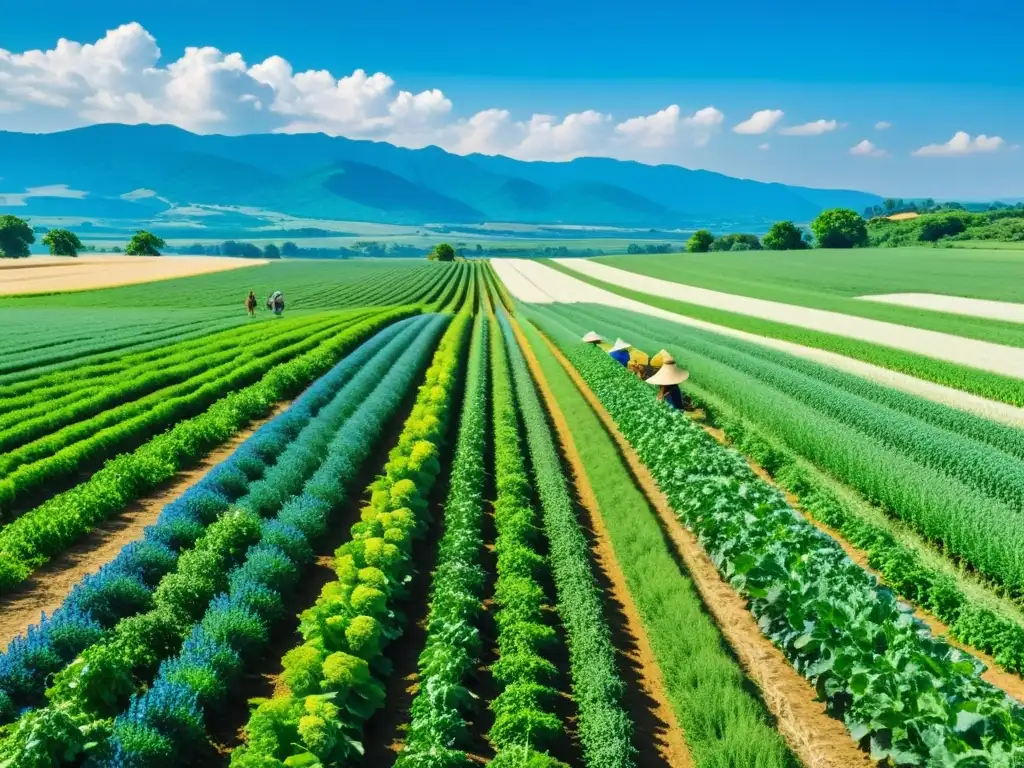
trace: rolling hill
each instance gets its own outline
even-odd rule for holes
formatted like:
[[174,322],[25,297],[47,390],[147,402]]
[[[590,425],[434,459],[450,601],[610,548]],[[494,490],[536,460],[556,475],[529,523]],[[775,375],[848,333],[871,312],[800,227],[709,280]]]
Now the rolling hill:
[[[859,209],[880,202],[879,196],[855,191],[811,189],[735,178],[707,171],[598,158],[582,158],[569,162],[526,162],[498,156],[457,156],[435,147],[404,149],[384,143],[334,138],[320,134],[223,136],[194,134],[169,126],[98,125],[59,133],[31,134],[0,132],[0,213],[110,217],[149,217],[162,206],[195,204],[248,206],[297,216],[398,224],[503,222],[654,228],[688,227],[719,222],[756,223],[781,219],[808,220],[824,208],[842,205]],[[46,190],[63,187],[75,195],[49,195]]]

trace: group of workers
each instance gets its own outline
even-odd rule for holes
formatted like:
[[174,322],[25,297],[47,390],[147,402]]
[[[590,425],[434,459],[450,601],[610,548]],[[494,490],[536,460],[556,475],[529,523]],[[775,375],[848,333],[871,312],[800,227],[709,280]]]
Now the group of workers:
[[[684,410],[686,402],[679,385],[688,379],[690,373],[678,366],[669,353],[664,349],[650,359],[647,365],[631,366],[630,344],[618,337],[607,351],[610,357],[625,367],[632,369],[649,384],[658,387],[658,398],[677,410]],[[599,346],[604,340],[595,332],[591,331],[582,338],[583,343]],[[654,364],[659,358],[661,362],[660,366]]]
[[[281,291],[275,291],[267,300],[266,305],[268,309],[278,316],[282,315],[285,307],[284,298]],[[254,292],[250,291],[246,299],[245,304],[249,316],[254,316],[258,305],[258,301]]]

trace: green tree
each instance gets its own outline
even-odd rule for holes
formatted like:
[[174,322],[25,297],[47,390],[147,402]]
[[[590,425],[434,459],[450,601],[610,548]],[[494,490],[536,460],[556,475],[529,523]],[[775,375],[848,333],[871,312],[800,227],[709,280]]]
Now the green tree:
[[692,253],[704,253],[710,251],[715,239],[711,232],[707,230],[697,230],[689,239],[686,244],[686,251]]
[[65,229],[53,229],[46,233],[41,242],[49,248],[49,252],[53,255],[68,256],[74,257],[78,255],[78,251],[84,247],[77,235],[70,231]]
[[0,220],[0,257],[13,258],[19,258],[28,257],[30,253],[29,246],[35,242],[35,234],[27,221],[12,215],[1,215]]
[[843,248],[862,247],[868,245],[868,236],[866,224],[863,218],[853,210],[844,208],[835,208],[824,211],[811,222],[810,228],[814,235],[818,248]]
[[726,235],[721,236],[714,241],[711,247],[711,251],[725,251],[734,250],[733,246],[740,243],[746,247],[735,250],[760,250],[762,246],[760,241],[756,235],[744,233],[731,233]]
[[139,230],[131,239],[125,248],[126,255],[149,256],[160,256],[159,249],[166,247],[165,241],[161,238],[147,231]]
[[435,260],[445,262],[450,262],[455,260],[456,252],[454,248],[448,243],[440,243],[434,247],[428,256],[428,260]]
[[281,254],[280,249],[275,244],[271,243],[271,244],[266,245],[263,251],[263,257],[269,259],[281,259]]
[[798,227],[791,221],[779,221],[774,224],[761,240],[763,248],[769,250],[796,250],[808,248],[802,229]]

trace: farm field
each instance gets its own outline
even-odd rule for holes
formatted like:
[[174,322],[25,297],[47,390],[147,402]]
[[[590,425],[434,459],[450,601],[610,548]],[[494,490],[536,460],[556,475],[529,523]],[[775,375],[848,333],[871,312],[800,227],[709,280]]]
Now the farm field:
[[37,256],[25,262],[14,261],[0,265],[0,296],[84,290],[102,288],[247,268],[267,262],[260,260],[246,260],[216,257],[162,258],[145,258],[109,255],[105,256],[58,257]]
[[[388,262],[266,264],[245,271],[289,299],[285,317],[245,317],[237,275],[211,274],[152,284],[0,301],[0,314],[25,331],[3,342],[11,361],[0,385],[0,766],[466,766],[489,763],[498,768],[678,768],[912,765],[1014,765],[1024,760],[1024,569],[1014,515],[1019,513],[1024,444],[1018,429],[765,346],[616,307],[551,302],[519,272],[486,263]],[[578,338],[588,329],[673,351],[692,371],[685,388],[701,411],[675,412],[631,372]]]

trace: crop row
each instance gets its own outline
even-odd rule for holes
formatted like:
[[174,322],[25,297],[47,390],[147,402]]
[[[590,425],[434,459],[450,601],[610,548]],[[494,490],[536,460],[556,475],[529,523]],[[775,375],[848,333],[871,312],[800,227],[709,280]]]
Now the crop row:
[[[970,564],[984,575],[1006,585],[1015,595],[1024,591],[1024,530],[1018,525],[1020,493],[1016,502],[982,494],[978,488],[1001,489],[1001,495],[1010,499],[1024,471],[1020,460],[991,446],[901,416],[891,408],[864,401],[863,409],[855,396],[836,393],[827,413],[804,402],[794,388],[780,389],[717,358],[730,354],[728,349],[707,353],[691,348],[676,325],[629,325],[640,333],[643,326],[674,342],[695,382],[729,402],[765,430],[820,467],[895,514],[930,539],[941,543],[946,553]],[[905,444],[884,425],[887,418],[899,424],[901,430],[916,437],[928,433],[919,446]],[[631,339],[635,343],[656,343],[646,335]],[[955,458],[957,440],[963,445],[963,459]],[[935,457],[925,464],[919,457],[922,451]],[[850,411],[840,416],[847,399]],[[938,444],[945,459],[936,457]],[[859,417],[857,426],[846,422]],[[864,414],[873,414],[869,425]],[[884,442],[882,431],[892,442]],[[610,310],[605,316],[617,318]]]
[[622,768],[635,764],[635,750],[632,744],[632,724],[622,705],[624,686],[616,665],[615,652],[597,584],[591,566],[589,545],[580,527],[561,465],[561,460],[524,358],[503,310],[498,317],[508,350],[519,406],[522,414],[532,462],[535,485],[544,514],[544,527],[549,541],[552,572],[557,593],[559,614],[566,630],[573,694],[579,712],[578,725],[586,763],[592,768]]
[[[263,509],[261,498],[274,498],[280,491],[272,475],[285,471],[293,477],[300,466],[295,460],[309,455],[308,444],[323,427],[309,431],[312,419],[329,415],[327,407],[336,398],[342,404],[355,402],[372,390],[372,377],[362,372],[383,349],[391,353],[407,344],[426,320],[422,316],[394,323],[367,340],[311,386],[288,409],[260,428],[226,459],[162,511],[155,525],[146,528],[141,542],[132,542],[96,574],[86,576],[73,590],[60,609],[11,643],[0,661],[0,723],[15,710],[40,705],[46,682],[96,639],[95,635],[134,614],[139,605],[148,604],[158,582],[175,569],[180,554],[194,547],[232,504]],[[362,385],[352,380],[357,374],[362,375]],[[68,635],[77,635],[77,641],[70,640]]]
[[[181,359],[156,360],[138,369],[130,369],[119,374],[119,381],[109,384],[89,398],[60,407],[52,400],[47,411],[29,419],[24,411],[12,415],[17,422],[0,431],[0,474],[9,474],[19,466],[49,455],[86,436],[150,410],[166,401],[191,392],[264,358],[288,351],[293,344],[302,352],[303,345],[318,333],[335,330],[340,322],[349,323],[365,318],[370,313],[361,313],[315,322],[289,333],[275,333],[273,327],[262,333],[258,343],[221,350],[217,346],[191,350]],[[81,384],[92,387],[92,380],[86,379]]]
[[950,637],[994,657],[997,664],[1016,674],[1024,673],[1024,626],[969,597],[960,586],[955,576],[928,563],[916,549],[903,543],[888,530],[857,512],[843,497],[836,493],[815,473],[802,466],[796,455],[744,418],[715,396],[691,386],[687,391],[696,403],[714,417],[715,423],[736,447],[770,472],[778,484],[799,497],[802,508],[826,525],[837,531],[850,543],[867,554],[869,566],[880,572],[886,583],[904,598],[930,611],[949,628]]
[[97,523],[172,477],[178,470],[199,458],[250,421],[267,413],[279,400],[292,396],[331,368],[341,356],[385,325],[412,314],[415,310],[401,308],[381,313],[331,337],[304,354],[277,366],[256,383],[224,397],[202,414],[181,422],[132,452],[112,459],[88,480],[26,513],[0,531],[0,591],[19,583],[56,553],[87,532]]
[[479,661],[482,645],[480,626],[487,575],[481,561],[484,545],[482,530],[488,407],[488,327],[486,316],[478,314],[471,343],[464,398],[459,420],[459,430],[444,513],[444,531],[432,580],[425,646],[419,657],[419,688],[411,708],[411,722],[403,749],[396,762],[397,768],[414,768],[425,764],[452,766],[465,765],[468,759],[463,749],[467,735],[466,713],[474,701],[466,686]]
[[1024,758],[1024,711],[1004,694],[980,679],[981,664],[933,637],[892,594],[850,560],[837,543],[817,530],[791,509],[779,492],[756,477],[741,455],[723,447],[687,417],[656,401],[652,390],[597,350],[581,347],[576,338],[548,327],[654,476],[684,524],[694,532],[724,578],[747,599],[763,633],[776,644],[826,701],[829,713],[843,720],[855,740],[869,748],[873,758],[898,764],[963,765],[1009,765]]
[[133,449],[148,440],[151,435],[200,413],[228,394],[254,383],[276,366],[327,343],[352,323],[344,319],[325,325],[307,337],[300,334],[294,340],[273,340],[261,346],[262,355],[240,364],[229,362],[200,374],[189,380],[66,427],[22,446],[5,455],[0,463],[0,512],[16,509],[55,491],[119,452]]
[[386,671],[382,651],[388,640],[402,633],[394,607],[412,570],[413,543],[428,523],[428,498],[441,468],[439,457],[452,417],[455,394],[459,387],[465,341],[473,315],[459,312],[439,344],[412,411],[380,477],[370,486],[371,500],[352,530],[352,540],[335,551],[335,568],[339,579],[326,585],[313,607],[302,613],[300,631],[304,642],[284,655],[282,677],[290,694],[265,701],[255,709],[246,727],[248,742],[232,754],[232,766],[253,766],[344,763],[359,757],[363,724],[384,702],[383,675]]
[[[348,383],[310,420],[261,478],[251,484],[247,493],[231,505],[221,499],[207,499],[198,514],[210,523],[193,547],[179,556],[174,570],[166,574],[153,592],[151,610],[121,620],[109,635],[90,647],[56,677],[47,695],[50,705],[20,719],[4,750],[24,763],[47,756],[65,763],[95,745],[99,757],[118,764],[151,765],[165,758],[183,734],[151,716],[166,700],[167,689],[188,689],[192,706],[211,703],[209,698],[226,694],[227,666],[240,662],[226,645],[265,642],[269,623],[285,614],[282,591],[294,583],[298,567],[312,560],[311,540],[323,532],[330,511],[345,501],[347,485],[372,447],[373,439],[402,399],[402,391],[422,367],[444,319],[420,319],[380,344],[364,363],[379,364],[392,359],[395,364],[382,382],[371,365],[350,365]],[[111,717],[127,703],[130,709],[113,723],[113,740],[107,741]],[[53,721],[75,726],[54,733]],[[135,696],[155,675],[157,679],[145,694]]]
[[563,643],[546,617],[545,606],[551,604],[545,584],[549,580],[548,561],[543,555],[543,533],[533,500],[508,358],[501,332],[492,334],[491,349],[495,500],[494,509],[497,578],[494,592],[498,658],[491,671],[500,691],[490,706],[495,718],[489,736],[496,749],[496,765],[560,765],[544,751],[565,735],[565,726],[553,707],[559,696],[554,686],[560,675],[553,659]]
[[519,322],[571,434],[609,540],[657,664],[663,684],[694,766],[757,766],[761,768],[791,768],[793,756],[712,617],[670,539],[663,532],[659,516],[637,484],[615,441],[584,395],[533,325],[520,317]]

